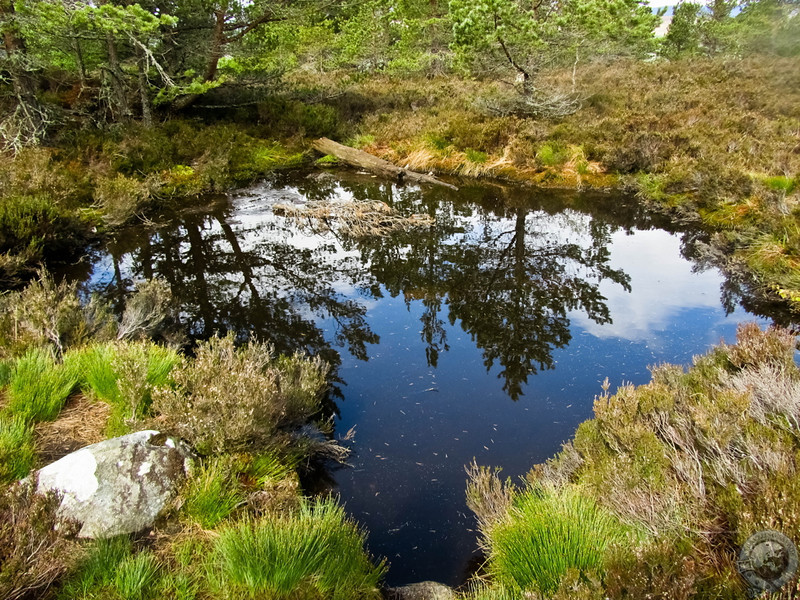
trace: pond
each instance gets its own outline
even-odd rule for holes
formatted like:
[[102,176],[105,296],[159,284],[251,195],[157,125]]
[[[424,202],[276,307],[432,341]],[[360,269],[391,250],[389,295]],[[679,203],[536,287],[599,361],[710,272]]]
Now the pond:
[[[468,185],[459,191],[395,186],[364,175],[292,175],[269,182],[230,197],[206,198],[176,214],[128,230],[92,258],[87,286],[118,298],[140,278],[165,278],[180,304],[182,325],[193,338],[233,331],[241,340],[252,336],[272,342],[279,351],[303,350],[323,356],[334,368],[333,408],[338,437],[354,428],[350,466],[329,472],[326,484],[337,490],[351,515],[368,530],[370,551],[390,561],[389,585],[431,579],[458,585],[474,565],[477,547],[474,520],[465,505],[465,465],[471,462],[502,467],[504,475],[516,478],[558,451],[580,422],[592,416],[592,402],[607,377],[612,391],[624,382],[643,383],[649,380],[648,366],[663,362],[687,363],[722,340],[733,342],[738,322],[760,319],[737,307],[741,300],[736,283],[689,258],[700,255],[705,243],[701,232],[672,232],[666,222],[619,195],[544,192],[496,185]],[[422,215],[411,230],[398,229],[381,236],[354,237],[333,219],[291,218],[285,209],[301,211],[321,201],[343,203],[381,200],[401,216]]]

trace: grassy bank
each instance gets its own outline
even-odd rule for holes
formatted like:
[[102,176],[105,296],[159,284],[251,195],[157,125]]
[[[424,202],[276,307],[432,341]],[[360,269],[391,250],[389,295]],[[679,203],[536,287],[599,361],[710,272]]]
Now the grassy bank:
[[[772,329],[762,333],[756,325],[741,326],[735,346],[722,345],[695,360],[688,369],[670,365],[655,366],[650,384],[622,387],[613,395],[605,393],[595,399],[595,418],[583,423],[558,456],[531,471],[522,487],[501,481],[495,472],[473,465],[468,498],[478,517],[488,560],[489,584],[483,583],[474,595],[481,598],[522,597],[526,592],[550,598],[745,598],[747,592],[735,566],[739,548],[750,535],[762,529],[778,530],[796,541],[800,535],[800,497],[798,493],[798,428],[796,420],[800,372],[794,362],[795,337],[786,331]],[[780,597],[796,597],[799,588],[793,583]]]
[[595,64],[577,68],[573,93],[572,72],[552,73],[540,79],[544,89],[558,90],[580,101],[580,109],[565,117],[496,115],[520,100],[510,85],[452,78],[412,79],[371,78],[354,85],[335,101],[341,114],[352,119],[347,142],[413,169],[475,177],[494,177],[536,186],[620,189],[637,193],[641,200],[679,220],[699,225],[714,234],[714,244],[726,261],[725,267],[747,273],[760,292],[800,306],[800,230],[797,225],[800,178],[800,60],[759,57]]
[[[173,345],[152,343],[151,338],[169,339],[170,296],[158,281],[144,283],[128,300],[120,319],[98,301],[80,303],[75,284],[57,284],[44,272],[24,290],[0,296],[0,497],[0,595],[4,598],[124,599],[357,598],[376,598],[385,567],[373,563],[364,548],[364,534],[333,499],[303,499],[299,483],[299,470],[317,459],[346,456],[346,450],[334,442],[300,435],[297,428],[319,419],[325,427],[322,402],[327,385],[327,366],[320,360],[299,356],[276,356],[270,347],[254,341],[236,348],[232,337],[214,338],[197,346],[190,358]],[[28,487],[14,483],[34,469],[89,443],[149,427],[179,435],[196,451],[193,469],[163,522],[145,540],[126,536],[95,542],[77,541],[63,524],[55,531],[55,499],[35,496]]]

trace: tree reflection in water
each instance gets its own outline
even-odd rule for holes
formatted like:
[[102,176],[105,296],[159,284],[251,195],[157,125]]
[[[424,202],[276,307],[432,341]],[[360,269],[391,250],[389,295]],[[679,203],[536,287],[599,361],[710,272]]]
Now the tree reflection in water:
[[[570,343],[570,311],[581,311],[600,325],[611,320],[598,285],[607,279],[629,290],[628,275],[609,266],[608,242],[612,232],[633,223],[594,217],[552,198],[535,199],[499,188],[472,188],[458,194],[447,191],[397,187],[357,177],[346,181],[325,177],[300,179],[289,184],[275,184],[231,203],[223,200],[177,214],[155,229],[131,230],[108,248],[114,264],[113,294],[123,292],[135,278],[158,276],[169,282],[189,336],[203,338],[232,331],[241,339],[255,337],[272,342],[280,353],[301,350],[324,357],[335,368],[341,363],[337,347],[367,361],[370,346],[380,342],[368,323],[367,306],[385,293],[423,304],[420,333],[429,367],[436,367],[441,353],[448,351],[447,324],[459,324],[481,351],[487,371],[498,365],[505,393],[517,400],[531,374],[554,367],[553,351]],[[433,225],[412,231],[399,231],[389,236],[354,239],[333,232],[326,235],[309,235],[298,230],[294,222],[272,214],[271,205],[286,200],[301,202],[309,200],[382,200],[403,214],[424,213],[436,218]]]

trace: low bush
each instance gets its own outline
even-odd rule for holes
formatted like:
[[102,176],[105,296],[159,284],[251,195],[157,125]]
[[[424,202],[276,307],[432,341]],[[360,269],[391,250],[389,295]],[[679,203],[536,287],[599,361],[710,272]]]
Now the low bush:
[[378,586],[385,569],[383,564],[373,565],[364,551],[364,535],[345,515],[343,509],[332,500],[323,500],[316,502],[304,501],[298,514],[290,516],[267,515],[256,521],[246,521],[221,529],[207,560],[207,569],[217,598],[286,598],[311,599],[320,597],[345,600],[381,597]]
[[299,426],[320,410],[321,396],[326,387],[327,366],[318,358],[306,359],[298,355],[290,357],[276,357],[269,346],[252,341],[237,350],[232,336],[224,338],[214,338],[199,345],[193,360],[184,362],[172,371],[175,387],[155,389],[153,393],[153,407],[164,427],[175,432],[188,441],[201,454],[224,453],[244,449],[251,451],[270,445],[278,429]]
[[60,358],[67,348],[80,345],[89,339],[102,340],[112,337],[116,328],[115,320],[107,306],[93,298],[87,303],[82,303],[78,295],[77,284],[64,281],[58,282],[45,270],[40,270],[37,278],[21,291],[8,293],[0,297],[0,353],[13,356],[20,356],[33,347],[51,346]]

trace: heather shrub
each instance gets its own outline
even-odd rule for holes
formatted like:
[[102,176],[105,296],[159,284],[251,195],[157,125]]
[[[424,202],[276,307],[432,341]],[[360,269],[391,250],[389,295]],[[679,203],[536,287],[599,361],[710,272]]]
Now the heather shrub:
[[34,493],[30,486],[16,485],[8,488],[0,495],[0,596],[6,600],[18,600],[42,597],[54,582],[70,570],[79,555],[76,544],[68,538],[73,527],[63,521],[56,530],[56,510],[59,503],[57,498],[51,495],[43,496]]
[[114,319],[106,305],[93,298],[83,305],[78,296],[77,283],[57,282],[46,270],[40,270],[38,278],[21,291],[8,293],[0,297],[0,352],[9,355],[23,354],[31,347],[51,346],[55,350],[57,357],[61,357],[67,348],[79,345],[90,339],[99,340],[111,338],[115,326]]
[[269,346],[254,341],[236,349],[232,336],[215,338],[199,345],[193,360],[183,362],[172,371],[174,387],[163,387],[153,391],[153,408],[164,427],[173,431],[191,443],[200,454],[223,453],[247,448],[251,450],[269,445],[273,437],[280,429],[300,425],[319,411],[321,395],[326,385],[327,366],[318,358],[307,359],[300,356],[276,357]]

